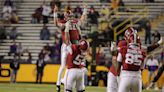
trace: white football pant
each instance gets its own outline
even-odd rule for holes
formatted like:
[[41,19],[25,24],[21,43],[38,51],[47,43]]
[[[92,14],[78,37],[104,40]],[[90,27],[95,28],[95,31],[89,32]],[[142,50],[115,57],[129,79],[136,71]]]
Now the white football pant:
[[108,72],[108,76],[107,87],[107,92],[117,92],[118,90],[118,83],[117,76],[114,75],[110,72]]
[[122,70],[121,72],[119,84],[118,92],[142,92],[142,83],[141,72],[139,71],[128,71]]
[[70,68],[72,69],[67,69],[67,74],[65,75],[66,81],[64,86],[66,87],[63,89],[68,90],[72,90],[74,87],[74,83],[75,85],[75,87],[77,91],[80,91],[85,89],[84,86],[84,76],[83,78],[84,75],[83,70],[79,68]]
[[60,85],[61,83],[61,78],[65,68],[66,64],[66,60],[68,52],[67,51],[67,47],[66,49],[67,46],[64,42],[61,47],[61,63],[58,73],[57,85]]

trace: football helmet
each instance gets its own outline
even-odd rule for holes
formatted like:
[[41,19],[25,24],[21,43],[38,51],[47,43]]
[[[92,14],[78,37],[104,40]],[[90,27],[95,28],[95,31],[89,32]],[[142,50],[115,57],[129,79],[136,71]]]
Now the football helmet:
[[136,31],[133,27],[129,27],[125,32],[124,34],[125,40],[128,40],[131,34],[132,34],[136,33],[137,35],[137,29]]
[[64,12],[64,18],[67,20],[72,19],[70,18],[74,17],[74,15],[71,10],[67,10],[69,11]]
[[89,43],[85,40],[81,40],[79,44],[80,49],[84,51],[88,49],[89,45]]
[[140,46],[141,44],[140,37],[135,33],[133,35],[132,33],[129,37],[128,42],[130,44],[135,44]]

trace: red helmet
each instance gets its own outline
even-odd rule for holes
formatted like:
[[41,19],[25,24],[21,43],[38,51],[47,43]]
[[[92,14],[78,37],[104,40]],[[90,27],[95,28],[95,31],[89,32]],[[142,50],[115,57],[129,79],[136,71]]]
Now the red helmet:
[[128,42],[130,44],[134,44],[141,45],[140,37],[135,33],[133,35],[132,33],[129,37]]
[[69,11],[64,12],[64,18],[67,19],[74,16],[73,15],[73,14],[71,10],[67,10]]
[[85,51],[86,50],[88,49],[89,45],[89,43],[85,40],[81,40],[79,44],[80,49]]
[[128,40],[131,34],[137,33],[137,29],[136,31],[133,27],[129,27],[125,32],[124,34],[125,40]]

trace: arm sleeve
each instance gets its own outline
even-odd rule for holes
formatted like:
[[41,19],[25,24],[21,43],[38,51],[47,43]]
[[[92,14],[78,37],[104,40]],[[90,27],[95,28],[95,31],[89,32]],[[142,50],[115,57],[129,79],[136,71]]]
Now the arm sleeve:
[[154,44],[152,45],[147,47],[147,53],[151,52],[152,51],[161,45],[157,44]]
[[119,52],[117,57],[117,61],[120,62],[122,62],[122,56],[120,52]]

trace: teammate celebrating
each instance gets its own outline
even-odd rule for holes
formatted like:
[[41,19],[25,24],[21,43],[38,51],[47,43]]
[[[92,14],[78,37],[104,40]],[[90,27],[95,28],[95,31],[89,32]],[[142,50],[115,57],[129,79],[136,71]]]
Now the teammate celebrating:
[[121,68],[121,64],[122,64],[122,68],[123,68],[121,72],[120,78],[120,82],[118,90],[118,92],[130,92],[128,91],[135,92],[141,92],[142,90],[142,82],[141,71],[140,71],[142,66],[144,65],[144,59],[146,56],[145,52],[140,48],[140,40],[138,35],[136,34],[132,34],[129,39],[128,46],[121,47],[119,51],[119,52],[117,59],[118,63],[119,61],[119,65],[117,71],[119,73]]
[[[75,88],[76,87],[77,92],[83,92],[85,91],[84,82],[84,77],[83,79],[84,74],[82,73],[84,73],[82,67],[83,69],[83,65],[81,65],[85,62],[85,58],[84,58],[86,54],[86,52],[89,46],[88,42],[84,40],[81,40],[79,44],[79,45],[74,44],[70,45],[70,48],[68,48],[68,52],[67,61],[66,60],[67,64],[67,67],[66,82],[64,86],[65,87],[65,91],[68,92],[72,92],[73,86],[76,82]],[[69,50],[70,49],[72,50]]]
[[85,18],[85,17],[87,13],[86,5],[84,5],[84,10],[82,15],[80,19],[81,20],[78,20],[74,18],[74,14],[71,11],[71,10],[66,11],[64,14],[64,19],[62,20],[59,19],[57,15],[59,14],[57,12],[58,8],[59,7],[55,6],[54,11],[54,22],[58,27],[61,31],[62,35],[62,40],[63,42],[61,48],[61,64],[60,68],[58,72],[57,87],[57,92],[60,92],[61,76],[62,75],[66,64],[66,60],[68,52],[67,47],[71,47],[67,45],[74,44],[78,44],[81,37],[80,24],[84,22]]
[[[114,65],[116,61],[117,55],[117,51],[122,47],[127,46],[127,40],[131,34],[137,33],[138,32],[131,27],[129,27],[125,32],[124,36],[124,40],[119,41],[118,43],[118,47],[117,49],[115,45],[111,45],[111,49],[113,57],[112,61],[113,63],[109,70],[108,75],[108,80],[107,84],[108,82],[107,87],[107,92],[117,92],[118,90],[118,79],[117,81],[118,74],[114,66]],[[113,44],[112,42],[111,44]]]
[[146,56],[146,53],[148,53],[152,51],[156,48],[162,43],[162,39],[157,43],[150,46],[143,50],[143,49],[140,48],[143,46],[140,46],[141,44],[139,36],[135,33],[131,35],[130,35],[127,42],[128,42],[128,46],[121,47],[119,51],[118,58],[117,56],[118,66],[116,64],[117,69],[117,73],[119,74],[121,69],[121,64],[122,66],[122,70],[120,76],[120,82],[118,92],[130,92],[128,91],[135,92],[141,92],[142,90],[142,82],[141,71],[143,67],[144,69],[144,60]]
[[[115,47],[117,46],[111,46],[112,56],[113,54],[113,59],[112,61],[113,63],[109,70],[108,77],[107,92],[117,92],[118,90],[118,79],[117,81],[118,74],[114,66],[116,62],[114,61],[116,61],[117,53],[120,49],[121,48],[127,46],[130,36],[131,35],[136,34],[137,32],[134,28],[130,27],[125,31],[124,38],[124,40],[119,41],[118,44],[118,48]],[[141,46],[141,42],[139,40],[139,44],[140,48],[142,48],[148,53],[152,51],[156,48],[159,47],[162,42],[162,38],[159,42],[158,40],[158,43],[156,43],[147,47],[143,46]]]

